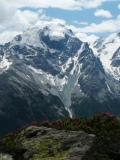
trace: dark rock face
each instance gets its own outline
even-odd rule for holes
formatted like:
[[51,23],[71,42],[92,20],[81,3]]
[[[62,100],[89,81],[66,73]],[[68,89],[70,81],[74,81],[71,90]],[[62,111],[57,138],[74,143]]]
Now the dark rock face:
[[80,117],[91,117],[91,115],[93,115],[97,113],[105,113],[109,111],[109,112],[114,114],[115,115],[119,117],[120,109],[120,100],[116,99],[111,99],[111,97],[108,97],[107,101],[101,102],[100,102],[92,97],[87,97],[82,99],[76,98],[78,97],[73,97],[72,100],[73,104],[72,104],[71,108],[73,111],[73,115],[74,119],[75,117],[79,118]]
[[112,63],[111,64],[115,67],[119,67],[120,65],[120,46],[114,54],[112,58]]
[[[72,54],[76,53],[80,47],[80,43],[82,43],[79,39],[75,37],[72,37],[73,36],[75,36],[74,35],[71,30],[66,31],[70,34],[69,35],[66,33],[65,32],[65,37],[59,40],[55,40],[50,38],[49,34],[47,35],[46,36],[46,32],[49,32],[49,28],[47,27],[45,27],[41,33],[40,31],[40,39],[51,49],[59,50],[61,52],[65,52],[66,54],[66,55],[70,56]],[[71,33],[71,36],[70,35]]]
[[94,56],[93,52],[89,47],[87,43],[86,42],[85,48],[86,48],[82,53],[80,56],[79,61],[82,65],[81,70],[81,74],[79,78],[78,83],[80,84],[81,88],[86,95],[91,96],[96,96],[102,89],[106,89],[105,79],[105,75],[104,70],[101,63],[99,59]]
[[[0,134],[3,134],[14,130],[32,122],[35,121],[53,120],[69,116],[62,103],[59,98],[48,93],[47,95],[42,94],[37,88],[37,86],[33,85],[30,81],[29,83],[24,81],[25,80],[21,78],[20,77],[18,81],[18,76],[15,72],[11,70],[11,72],[6,74],[2,74],[0,81],[0,124],[1,128],[0,130]],[[14,75],[12,80],[11,74],[12,75]]]

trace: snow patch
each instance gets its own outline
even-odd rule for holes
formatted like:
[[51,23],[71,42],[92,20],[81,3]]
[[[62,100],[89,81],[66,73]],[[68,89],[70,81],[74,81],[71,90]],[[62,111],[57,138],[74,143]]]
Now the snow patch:
[[115,34],[112,34],[104,40],[100,41],[99,39],[97,46],[98,47],[93,47],[96,55],[99,57],[106,72],[111,75],[117,80],[119,80],[120,78],[120,69],[119,67],[115,67],[111,65],[112,59],[112,58],[114,54],[118,49],[120,46],[120,36],[119,38],[118,34],[114,33]]
[[8,60],[6,55],[5,54],[2,58],[2,60],[0,62],[0,74],[8,70],[12,64],[13,63]]
[[71,59],[72,60],[74,65],[73,66],[70,72],[62,78],[59,78],[57,75],[55,76],[52,75],[47,73],[40,69],[37,69],[30,65],[31,66],[28,66],[31,71],[35,73],[34,77],[37,76],[36,81],[37,84],[42,88],[42,87],[49,91],[51,94],[59,97],[63,103],[66,109],[69,113],[69,114],[72,119],[72,112],[70,108],[71,104],[71,96],[74,90],[75,86],[76,86],[80,75],[80,71],[81,65],[79,62],[79,57],[82,52],[83,52],[84,48],[84,42],[81,47],[72,59],[70,58],[68,60],[65,65],[61,67],[61,72],[66,72],[66,70],[70,67],[69,64],[71,63]]
[[49,36],[51,41],[53,40],[58,41],[65,38],[66,33],[67,34],[71,36],[74,36],[72,32],[67,28],[63,25],[61,24],[56,24],[52,25],[52,24],[49,26],[45,27],[44,35],[45,34],[47,36]]

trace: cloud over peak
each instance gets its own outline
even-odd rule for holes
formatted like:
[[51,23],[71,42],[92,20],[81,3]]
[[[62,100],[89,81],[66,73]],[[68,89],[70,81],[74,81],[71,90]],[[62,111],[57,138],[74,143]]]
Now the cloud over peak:
[[47,8],[51,7],[52,8],[57,8],[69,10],[79,10],[87,8],[96,8],[102,5],[105,2],[110,1],[112,0],[0,0],[0,6],[1,10],[3,6],[4,10],[6,5],[6,8],[10,7],[14,8],[27,7],[32,7],[30,6],[34,7]]
[[[97,37],[101,32],[101,34],[111,32],[116,32],[119,30],[120,26],[120,16],[115,17],[114,11],[112,9],[112,15],[110,11],[98,8],[102,7],[104,8],[104,3],[106,2],[105,7],[108,2],[112,3],[116,2],[116,10],[118,10],[118,15],[120,6],[119,2],[117,2],[119,0],[0,0],[0,40],[2,43],[6,42],[11,39],[17,34],[21,33],[26,30],[33,25],[44,25],[51,22],[54,23],[62,23],[71,28],[72,28],[75,33],[80,37],[86,40],[87,39],[89,33],[89,40],[91,41],[97,38]],[[92,15],[94,14],[95,16]],[[102,17],[100,18],[97,17]]]
[[110,11],[102,9],[98,9],[95,13],[94,15],[97,17],[110,18],[112,18],[112,13]]

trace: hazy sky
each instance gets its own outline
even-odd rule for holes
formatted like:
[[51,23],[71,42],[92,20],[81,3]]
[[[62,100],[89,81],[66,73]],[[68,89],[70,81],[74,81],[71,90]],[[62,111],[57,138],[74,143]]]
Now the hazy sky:
[[71,28],[75,33],[78,36],[86,39],[86,37],[90,39],[91,41],[95,39],[99,36],[104,36],[110,33],[115,32],[119,32],[120,30],[120,0],[0,0],[0,43],[2,43],[6,42],[10,40],[17,34],[21,33],[27,29],[28,28],[37,24],[42,25],[42,24],[55,23],[61,23]]

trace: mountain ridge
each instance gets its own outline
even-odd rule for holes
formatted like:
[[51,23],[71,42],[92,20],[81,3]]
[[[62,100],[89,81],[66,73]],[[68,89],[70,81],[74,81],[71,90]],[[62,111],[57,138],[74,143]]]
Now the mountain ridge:
[[[89,116],[95,112],[100,112],[109,111],[119,115],[120,113],[119,101],[120,95],[119,78],[119,74],[118,74],[114,76],[108,72],[102,62],[101,57],[94,54],[94,47],[98,52],[100,49],[102,44],[97,44],[99,41],[93,46],[93,50],[87,43],[83,42],[76,37],[71,30],[62,25],[57,26],[46,26],[41,29],[37,28],[33,28],[25,32],[21,35],[16,36],[12,41],[0,47],[0,72],[1,82],[0,86],[1,90],[1,102],[0,109],[2,118],[7,116],[7,122],[10,113],[10,117],[16,117],[17,121],[18,121],[16,125],[22,125],[22,123],[26,123],[26,120],[21,121],[21,116],[25,117],[21,114],[22,102],[23,104],[23,112],[25,112],[28,119],[27,121],[40,120],[47,119],[44,117],[48,117],[48,119],[61,118],[69,115],[70,117],[83,116]],[[2,99],[3,96],[7,98],[9,103],[8,103]],[[101,55],[104,55],[104,51],[103,53],[97,52]],[[119,67],[114,68],[117,69],[119,73]],[[3,84],[7,88],[3,89]],[[11,111],[8,115],[8,112],[10,109]],[[15,101],[18,97],[18,102]],[[17,104],[20,108],[18,110]],[[56,29],[56,28],[58,28],[58,33]],[[116,57],[112,59],[116,60]],[[115,76],[118,76],[117,80]],[[27,115],[30,114],[29,118]],[[117,58],[119,61],[119,56]]]

